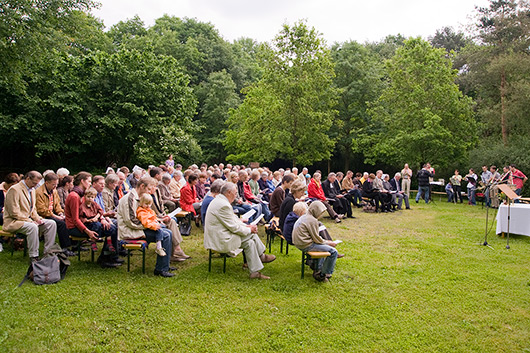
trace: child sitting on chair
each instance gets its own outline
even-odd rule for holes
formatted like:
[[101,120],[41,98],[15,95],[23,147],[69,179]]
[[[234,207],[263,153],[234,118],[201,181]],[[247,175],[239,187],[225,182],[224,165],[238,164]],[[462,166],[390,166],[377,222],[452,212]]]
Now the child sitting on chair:
[[153,201],[152,196],[146,193],[141,196],[139,201],[139,205],[136,212],[136,215],[138,219],[145,228],[150,229],[156,232],[156,248],[155,252],[160,256],[163,257],[167,255],[165,251],[162,246],[162,240],[164,235],[161,229],[162,226],[157,217],[155,212],[151,208]]
[[[97,191],[91,187],[84,194],[79,210],[79,218],[87,228],[97,233],[100,240],[103,236],[111,236],[110,238],[107,237],[107,242],[110,252],[115,252],[114,246],[112,245],[112,233],[117,231],[111,220],[107,217],[102,216],[104,213],[102,209],[95,201],[97,195]],[[97,251],[97,246],[94,240],[91,245],[92,251]]]
[[293,245],[292,236],[293,229],[294,225],[299,218],[300,217],[307,213],[308,207],[305,202],[298,202],[293,206],[293,210],[288,214],[284,222],[284,226],[282,232],[283,235],[288,244]]

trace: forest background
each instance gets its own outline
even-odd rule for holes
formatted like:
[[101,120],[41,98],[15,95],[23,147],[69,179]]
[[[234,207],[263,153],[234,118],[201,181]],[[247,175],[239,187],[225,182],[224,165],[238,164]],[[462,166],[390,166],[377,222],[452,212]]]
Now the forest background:
[[319,32],[305,21],[284,25],[270,42],[259,43],[249,37],[227,42],[211,23],[165,15],[148,28],[139,16],[121,21],[106,31],[103,23],[89,12],[99,4],[91,0],[57,0],[44,2],[18,0],[1,2],[0,19],[0,158],[1,172],[67,167],[71,169],[101,170],[111,165],[157,164],[172,154],[179,163],[258,162],[276,168],[296,165],[329,170],[399,170],[405,162],[417,169],[423,162],[432,162],[441,177],[452,174],[453,169],[515,163],[522,171],[530,172],[530,7],[529,1],[491,0],[487,7],[477,8],[473,20],[463,33],[448,27],[440,29],[428,38],[406,38],[400,35],[390,35],[377,42],[326,43]]

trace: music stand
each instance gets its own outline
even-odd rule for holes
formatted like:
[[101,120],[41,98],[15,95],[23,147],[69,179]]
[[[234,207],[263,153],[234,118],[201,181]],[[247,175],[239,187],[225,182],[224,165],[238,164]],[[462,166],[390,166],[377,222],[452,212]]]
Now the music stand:
[[506,249],[510,249],[509,242],[509,237],[510,231],[509,233],[510,227],[510,207],[513,200],[519,198],[519,194],[518,196],[508,185],[504,184],[498,184],[498,189],[505,194],[508,199],[508,214],[507,221],[508,219],[507,232],[507,242]]

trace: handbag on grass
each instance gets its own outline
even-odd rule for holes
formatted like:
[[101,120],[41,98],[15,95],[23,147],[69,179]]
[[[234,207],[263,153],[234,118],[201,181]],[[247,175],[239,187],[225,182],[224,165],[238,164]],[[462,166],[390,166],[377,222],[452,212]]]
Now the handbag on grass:
[[64,254],[62,249],[55,243],[46,255],[42,259],[31,263],[26,274],[21,282],[18,286],[19,288],[28,278],[38,285],[51,284],[56,283],[63,279],[65,275],[70,262],[65,254]]

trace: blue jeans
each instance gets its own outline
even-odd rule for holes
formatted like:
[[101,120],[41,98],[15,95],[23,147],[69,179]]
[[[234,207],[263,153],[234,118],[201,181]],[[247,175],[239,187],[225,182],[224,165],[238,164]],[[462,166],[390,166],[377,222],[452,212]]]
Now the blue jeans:
[[317,262],[316,270],[325,275],[331,275],[333,274],[336,261],[338,254],[337,250],[335,248],[328,245],[321,244],[317,244],[313,243],[313,244],[306,248],[301,250],[304,252],[313,251],[329,252],[331,255],[325,258],[315,259],[312,260]]
[[424,195],[425,202],[428,203],[429,201],[429,186],[419,186],[418,189],[418,193],[415,200],[418,202],[421,196]]
[[473,188],[468,188],[468,194],[469,204],[474,205],[476,205],[475,194],[476,190],[473,186]]
[[[170,230],[166,228],[161,228],[157,231],[149,229],[144,229],[144,233],[148,244],[160,240],[162,241],[162,247],[167,255],[163,257],[157,255],[155,270],[163,272],[165,271],[169,271],[169,263],[170,261],[169,254],[171,254],[172,246],[172,234]],[[162,239],[157,239],[160,237]]]
[[[252,207],[248,204],[242,203],[244,204],[234,205],[232,206],[234,210],[236,210],[238,211],[238,215],[241,216],[246,213],[252,209]],[[247,221],[251,222],[261,213],[257,212]]]
[[85,223],[85,226],[89,229],[97,233],[98,233],[98,237],[103,238],[110,237],[111,239],[112,244],[115,249],[118,249],[118,242],[117,227],[113,222],[111,225],[108,229],[104,229],[103,225],[99,222],[92,222],[90,223]]
[[[516,189],[513,191],[519,196],[521,196],[522,189],[520,188]],[[513,203],[519,203],[521,202],[517,199],[513,201],[515,202]]]

